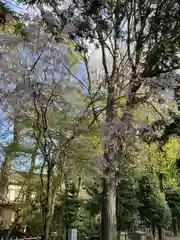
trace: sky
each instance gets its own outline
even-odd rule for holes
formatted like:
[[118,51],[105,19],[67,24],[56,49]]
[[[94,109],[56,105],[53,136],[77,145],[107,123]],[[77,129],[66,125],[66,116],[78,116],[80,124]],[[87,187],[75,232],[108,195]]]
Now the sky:
[[15,11],[19,13],[25,13],[26,11],[26,7],[22,4],[16,2],[18,1],[12,0],[2,0],[2,2],[6,3],[8,7],[9,7]]
[[26,14],[28,13],[31,17],[35,17],[38,13],[39,14],[38,10],[33,7],[30,7],[28,6],[17,2],[17,0],[2,0],[2,2],[6,3],[9,8],[20,14]]

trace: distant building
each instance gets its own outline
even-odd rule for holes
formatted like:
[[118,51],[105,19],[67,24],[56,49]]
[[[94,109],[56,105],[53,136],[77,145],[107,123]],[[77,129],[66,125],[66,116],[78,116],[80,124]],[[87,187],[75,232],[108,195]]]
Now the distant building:
[[13,171],[11,171],[9,182],[7,198],[3,197],[5,196],[0,196],[0,212],[1,220],[3,220],[4,225],[8,227],[14,219],[15,217],[15,213],[13,209],[13,204],[21,199],[21,186],[20,182],[22,182],[23,178],[21,173]]
[[[11,170],[9,176],[9,181],[7,197],[5,198],[4,196],[0,195],[0,221],[3,221],[3,226],[4,224],[5,228],[9,228],[9,227],[16,217],[16,212],[13,210],[18,207],[16,206],[18,205],[26,199],[26,188],[24,183],[27,178],[27,176],[28,172],[15,171]],[[85,189],[81,188],[78,198],[83,199],[88,199],[89,197]],[[30,181],[38,182],[38,180],[41,185],[40,181],[39,174],[35,173],[34,174],[33,179]],[[32,193],[31,198],[31,199],[35,198],[36,194],[37,193]],[[62,189],[64,189],[66,184],[62,184]],[[1,176],[2,170],[1,172],[0,170],[0,178]],[[24,185],[25,189],[23,187]]]

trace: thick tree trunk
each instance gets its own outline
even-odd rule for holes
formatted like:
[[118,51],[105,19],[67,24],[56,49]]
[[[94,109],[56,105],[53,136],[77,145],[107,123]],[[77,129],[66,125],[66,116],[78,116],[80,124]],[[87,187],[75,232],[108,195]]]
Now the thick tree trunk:
[[173,218],[172,223],[173,230],[174,236],[177,236],[178,235],[178,231],[177,220]]
[[178,217],[176,221],[177,221],[177,228],[179,234],[180,231],[180,219]]
[[42,230],[41,239],[44,240],[48,240],[49,238],[51,226],[53,214],[54,214],[54,205],[56,194],[56,192],[53,187],[53,171],[50,167],[50,169],[48,172],[46,190],[45,198],[41,200],[42,212],[42,218],[43,223],[42,226]]
[[108,86],[107,110],[106,113],[106,121],[108,125],[108,129],[106,133],[106,140],[104,156],[105,168],[103,180],[103,197],[101,217],[101,240],[117,240],[117,231],[116,208],[116,156],[119,151],[122,151],[121,147],[122,147],[121,137],[124,135],[129,126],[129,123],[132,116],[130,107],[132,102],[129,99],[126,109],[122,118],[122,124],[119,129],[115,129],[113,125],[115,120],[116,114],[114,107],[114,96],[115,90],[114,92],[113,80]]
[[101,240],[116,240],[116,175],[114,170],[113,172],[110,168],[106,171],[108,171],[108,173],[106,173],[106,178],[103,179],[103,195],[102,210],[102,214],[101,216],[102,220],[101,225],[102,223],[101,230]]
[[158,227],[158,240],[163,240],[163,231],[161,227]]
[[54,205],[53,198],[52,196],[48,196],[48,200],[47,200],[48,202],[44,208],[43,211],[43,222],[41,238],[43,240],[47,240],[49,239],[50,231],[51,227],[52,217],[54,213]]
[[[116,205],[116,155],[122,145],[122,140],[128,129],[130,125],[130,121],[132,117],[132,110],[137,102],[135,97],[136,93],[141,85],[142,84],[142,80],[135,81],[137,77],[135,69],[132,69],[132,76],[131,85],[127,95],[127,100],[123,116],[119,125],[117,130],[114,120],[116,120],[115,99],[115,88],[117,81],[119,77],[119,67],[118,63],[119,57],[119,50],[118,35],[116,31],[115,41],[115,45],[113,61],[113,66],[112,73],[109,78],[108,73],[103,41],[100,42],[102,50],[103,64],[106,77],[106,81],[108,85],[106,111],[106,116],[107,130],[105,134],[105,146],[104,159],[105,169],[103,179],[103,198],[101,218],[101,240],[117,240]],[[100,41],[102,37],[99,32]]]
[[104,159],[105,167],[103,179],[103,199],[102,203],[101,220],[101,240],[116,240],[117,235],[116,222],[116,171],[115,169],[116,165],[116,161],[115,157],[117,149],[116,144],[113,143],[113,140],[117,141],[117,139],[113,139],[112,133],[112,129],[111,129],[115,115],[114,102],[114,92],[113,79],[112,81],[108,83],[108,95],[107,102],[106,121],[108,125],[108,128],[106,134],[106,142],[105,146]]
[[50,231],[51,225],[51,218],[48,216],[47,215],[43,225],[42,237],[40,238],[43,240],[48,240],[49,238]]

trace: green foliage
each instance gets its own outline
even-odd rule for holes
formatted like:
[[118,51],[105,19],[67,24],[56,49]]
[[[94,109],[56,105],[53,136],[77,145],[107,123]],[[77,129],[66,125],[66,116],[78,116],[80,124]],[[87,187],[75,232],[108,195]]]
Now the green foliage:
[[138,187],[137,182],[135,179],[131,178],[132,179],[127,179],[123,180],[118,184],[117,191],[117,221],[118,229],[122,231],[128,230],[131,231],[135,230],[137,228],[138,220],[138,201],[136,196],[137,188]]
[[147,175],[143,175],[139,181],[139,189],[137,195],[139,202],[139,211],[141,219],[146,222],[153,223],[158,226],[163,227],[168,227],[171,222],[171,213],[168,205],[165,199],[165,197],[163,193],[161,193],[159,187],[157,179],[155,175],[153,174],[149,174]]
[[37,212],[33,214],[26,217],[25,221],[24,221],[27,226],[29,234],[34,237],[39,236],[41,232],[41,228],[42,222],[41,212]]
[[80,210],[77,215],[77,219],[74,225],[74,227],[78,229],[78,238],[79,240],[83,240],[87,239],[90,240],[94,240],[99,239],[100,233],[99,229],[100,227],[100,223],[99,221],[94,219],[90,214],[90,212],[84,210]]
[[66,190],[63,201],[63,225],[65,229],[73,228],[77,218],[78,211],[81,205],[81,201],[78,199],[77,198],[77,191],[78,191],[74,183],[71,183]]
[[88,210],[91,216],[92,217],[96,217],[100,212],[101,208],[102,194],[102,190],[99,189],[97,184],[94,182],[93,184],[89,184],[86,186],[86,190],[90,197],[90,198],[87,202],[85,206],[85,209]]
[[95,202],[97,201],[94,200],[98,197],[94,194],[94,199],[90,199],[86,201],[82,201],[81,199],[76,196],[78,191],[74,184],[70,184],[66,192],[59,200],[59,208],[58,213],[54,213],[60,217],[60,220],[58,220],[58,224],[62,227],[61,231],[66,230],[70,228],[77,228],[78,232],[78,240],[82,240],[86,239],[93,240],[99,239],[99,233],[100,225],[99,218],[97,218],[97,214],[99,214],[100,208],[100,201]]
[[16,35],[21,36],[24,41],[27,41],[28,40],[28,36],[25,26],[26,25],[22,22],[17,22],[13,23],[13,30],[14,28],[13,34]]
[[178,188],[175,189],[171,188],[172,189],[167,189],[166,192],[166,199],[168,203],[170,210],[171,210],[172,218],[180,217],[180,189]]
[[75,223],[74,225],[78,230],[78,239],[88,239],[88,235],[90,226],[90,219],[89,212],[85,211],[79,211],[77,214],[77,218]]
[[[123,180],[118,184],[117,189],[117,226],[119,230],[129,230],[136,229],[138,222],[138,201],[136,196],[137,186],[138,188],[137,181],[133,178]],[[89,212],[91,217],[97,217],[101,210],[102,193],[95,184],[87,187],[87,191],[88,193],[91,197],[85,206],[85,209]]]
[[[151,130],[152,128],[154,132],[154,137],[153,141],[158,141],[162,143],[163,144],[167,143],[170,137],[175,136],[175,137],[180,136],[180,127],[179,129],[180,123],[180,115],[176,113],[171,110],[169,110],[169,121],[164,121],[164,119],[161,119],[153,122],[151,126]],[[161,133],[160,136],[159,138],[159,133]]]
[[102,194],[99,190],[98,186],[95,182],[94,185],[90,184],[86,185],[86,190],[90,197],[87,201],[81,204],[81,206],[76,215],[76,219],[73,226],[78,229],[78,239],[82,240],[86,239],[93,240],[99,239],[100,233],[100,221],[99,216],[101,208],[101,204]]
[[78,69],[79,63],[82,59],[82,57],[79,52],[75,51],[75,45],[73,43],[69,42],[67,45],[67,51],[68,51],[65,57],[66,57],[66,58],[68,62],[68,68],[70,72],[74,75],[76,75],[76,73]]

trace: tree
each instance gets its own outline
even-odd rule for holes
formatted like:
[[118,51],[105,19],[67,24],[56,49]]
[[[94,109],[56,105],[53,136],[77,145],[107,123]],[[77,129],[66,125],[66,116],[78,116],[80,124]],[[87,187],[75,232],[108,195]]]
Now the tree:
[[[77,107],[78,103],[73,98],[73,105],[71,99],[67,97],[69,88],[80,93],[80,87],[76,85],[66,72],[65,64],[66,57],[63,58],[61,54],[57,51],[56,46],[49,36],[42,36],[43,30],[39,34],[36,32],[38,24],[34,23],[34,31],[29,36],[30,42],[19,42],[22,52],[18,51],[14,52],[10,50],[7,55],[3,58],[3,63],[7,67],[4,71],[8,77],[4,79],[6,91],[11,83],[13,87],[13,94],[8,96],[4,104],[12,109],[11,114],[15,124],[18,117],[21,124],[21,132],[17,128],[17,123],[14,128],[18,134],[14,134],[19,141],[19,135],[23,132],[20,139],[23,143],[28,141],[30,158],[29,165],[26,170],[28,171],[25,181],[26,187],[26,194],[30,197],[33,191],[32,181],[34,178],[34,173],[38,170],[41,183],[40,194],[37,198],[38,203],[41,203],[42,211],[42,236],[46,235],[46,239],[48,239],[57,191],[60,191],[66,169],[69,167],[65,163],[66,157],[64,152],[71,139],[73,140],[72,130],[77,124]],[[25,149],[18,150],[19,142],[15,146],[11,144],[7,149],[10,156],[8,163],[8,168],[3,168],[9,171],[12,167],[16,155],[19,151],[22,155],[25,151]],[[24,217],[25,210],[30,206],[23,206],[18,213],[18,219]],[[28,30],[32,28],[33,23],[28,26]],[[62,90],[63,96],[57,92]],[[18,108],[18,116],[14,113]],[[67,89],[67,92],[63,92],[63,89]],[[27,162],[27,156],[23,159]],[[8,182],[2,186],[8,186]],[[39,39],[43,40],[38,44]],[[15,221],[13,226],[17,223]]]
[[170,225],[171,221],[171,213],[167,203],[163,194],[160,190],[159,186],[155,175],[154,177],[152,172],[151,175],[143,175],[139,182],[139,190],[137,194],[139,202],[139,212],[142,220],[146,222],[151,224],[153,233],[154,238],[155,236],[155,227],[166,227]]
[[[88,81],[91,82],[90,72],[87,64],[87,54],[88,50],[87,45],[90,41],[92,45],[100,47],[102,59],[103,75],[104,73],[103,81],[106,93],[106,104],[105,108],[106,114],[106,125],[104,133],[105,138],[104,151],[104,161],[103,194],[102,219],[102,240],[116,240],[116,157],[117,151],[123,151],[123,147],[126,142],[126,138],[130,134],[133,110],[140,104],[145,102],[156,89],[157,80],[154,85],[153,80],[165,75],[170,72],[179,68],[179,60],[177,54],[179,46],[179,8],[179,3],[176,1],[155,1],[151,2],[133,1],[118,1],[94,1],[90,3],[86,1],[74,1],[62,12],[58,10],[58,2],[54,1],[44,1],[51,6],[56,16],[64,25],[68,21],[74,28],[70,35],[77,49],[82,53],[87,72]],[[118,104],[118,100],[125,95],[125,102],[121,110],[121,114],[119,117],[116,110]],[[29,3],[42,3],[38,1],[26,1]],[[111,63],[108,67],[107,61],[111,58]],[[93,96],[92,91],[88,95]],[[41,4],[41,13],[43,13]],[[148,89],[146,92],[145,85]],[[139,93],[142,89],[142,94]]]
[[138,225],[138,219],[139,215],[138,210],[139,203],[136,195],[138,186],[135,179],[131,178],[133,179],[123,180],[121,181],[117,188],[117,229],[120,231],[133,231],[137,229]]
[[172,221],[174,236],[177,236],[178,234],[177,220],[179,219],[180,208],[179,201],[180,196],[178,187],[177,189],[167,189],[166,192],[166,199],[168,203],[169,207],[171,211],[172,217]]

